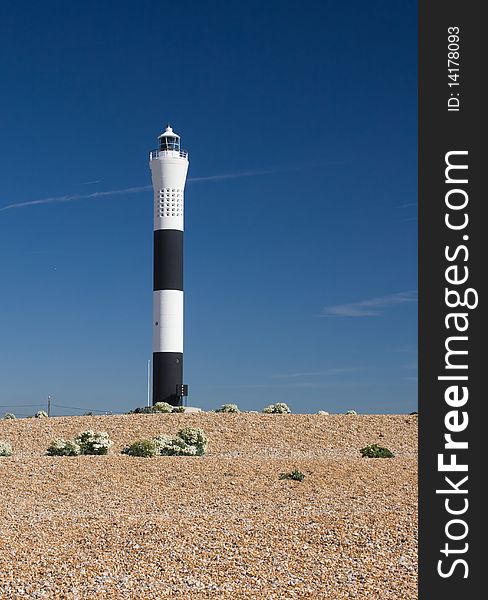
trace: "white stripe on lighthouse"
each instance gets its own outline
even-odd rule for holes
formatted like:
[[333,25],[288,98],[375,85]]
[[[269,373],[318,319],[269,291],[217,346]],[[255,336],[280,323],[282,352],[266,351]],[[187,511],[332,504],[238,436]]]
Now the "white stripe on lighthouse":
[[157,290],[153,292],[153,352],[164,352],[183,353],[183,291],[177,290]]

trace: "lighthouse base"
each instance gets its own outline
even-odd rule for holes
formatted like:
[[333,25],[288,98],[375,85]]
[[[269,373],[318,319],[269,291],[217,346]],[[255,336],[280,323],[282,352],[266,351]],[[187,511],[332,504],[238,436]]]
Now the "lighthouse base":
[[159,402],[166,402],[174,406],[182,406],[182,398],[176,395],[176,386],[182,384],[183,378],[183,353],[161,352],[157,352],[153,354],[153,405]]

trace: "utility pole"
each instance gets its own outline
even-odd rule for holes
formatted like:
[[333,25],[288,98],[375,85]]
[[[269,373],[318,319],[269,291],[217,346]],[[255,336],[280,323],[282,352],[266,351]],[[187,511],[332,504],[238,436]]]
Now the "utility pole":
[[49,418],[51,415],[51,397],[52,396],[48,395],[47,404],[47,412]]

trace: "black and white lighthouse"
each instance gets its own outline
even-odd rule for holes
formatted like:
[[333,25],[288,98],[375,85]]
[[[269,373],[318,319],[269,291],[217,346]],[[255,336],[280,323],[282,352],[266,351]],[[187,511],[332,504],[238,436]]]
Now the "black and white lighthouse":
[[153,291],[153,403],[165,401],[173,405],[181,404],[183,392],[183,325],[184,313],[183,290],[183,242],[184,220],[184,191],[189,162],[188,153],[180,149],[180,138],[168,124],[165,132],[158,137],[158,148],[150,153],[150,164],[154,194],[154,268]]

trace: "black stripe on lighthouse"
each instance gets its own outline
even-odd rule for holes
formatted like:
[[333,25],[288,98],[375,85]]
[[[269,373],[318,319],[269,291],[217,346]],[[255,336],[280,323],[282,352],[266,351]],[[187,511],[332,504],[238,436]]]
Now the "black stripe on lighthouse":
[[168,289],[179,290],[183,291],[183,231],[179,230],[164,229],[154,230],[154,283],[153,290],[163,290]]
[[174,406],[181,405],[181,399],[175,393],[177,385],[181,384],[183,380],[183,353],[161,352],[153,352],[153,404],[160,402],[166,402]]

